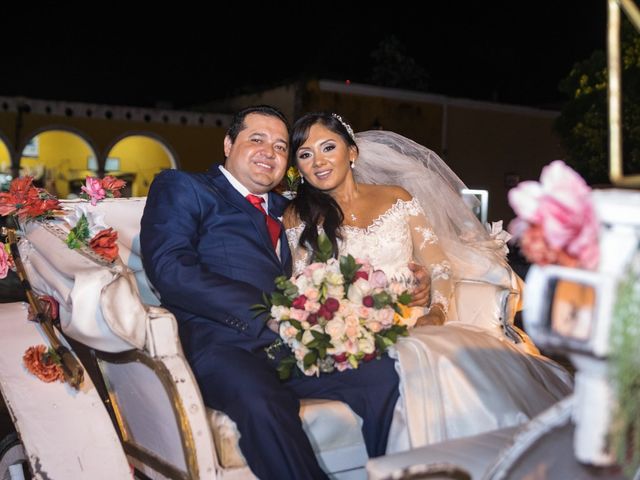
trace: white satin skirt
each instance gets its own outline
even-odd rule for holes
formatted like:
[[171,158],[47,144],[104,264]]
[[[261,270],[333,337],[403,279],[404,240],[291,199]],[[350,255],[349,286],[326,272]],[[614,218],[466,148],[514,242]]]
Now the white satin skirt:
[[400,398],[396,407],[388,441],[387,454],[403,451],[446,440],[477,434],[504,427],[515,426],[526,422],[572,392],[573,382],[571,375],[559,364],[544,356],[525,352],[507,340],[497,338],[481,328],[456,322],[441,326],[425,326],[412,329],[409,336],[401,338],[388,352],[395,360],[400,379]]

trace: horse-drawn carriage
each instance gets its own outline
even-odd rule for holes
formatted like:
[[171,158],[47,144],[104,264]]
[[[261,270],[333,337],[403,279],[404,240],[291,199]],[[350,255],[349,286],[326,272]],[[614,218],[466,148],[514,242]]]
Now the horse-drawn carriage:
[[[238,447],[238,433],[233,422],[224,414],[205,407],[191,371],[181,350],[174,316],[161,305],[145,275],[140,258],[139,225],[146,198],[106,199],[94,206],[82,200],[60,202],[67,216],[84,214],[117,231],[118,258],[111,262],[84,244],[72,249],[68,244],[70,225],[61,217],[23,222],[13,252],[30,302],[4,303],[0,309],[0,385],[4,402],[4,415],[9,415],[15,431],[3,432],[0,465],[1,478],[19,478],[18,470],[27,472],[35,478],[128,478],[135,476],[157,478],[253,478]],[[305,400],[299,414],[322,467],[334,478],[365,478],[368,458],[361,432],[361,419],[340,401]],[[519,292],[488,284],[461,281],[456,288],[457,307],[467,321],[483,325],[506,341],[523,341],[513,323]],[[39,344],[55,347],[62,358],[65,382],[44,383],[26,369],[22,359],[26,349]],[[45,305],[56,305],[57,316]]]

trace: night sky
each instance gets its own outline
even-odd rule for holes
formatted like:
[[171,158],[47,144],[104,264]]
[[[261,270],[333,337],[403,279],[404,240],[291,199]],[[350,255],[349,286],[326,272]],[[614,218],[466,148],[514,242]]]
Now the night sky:
[[394,0],[388,8],[375,9],[363,2],[342,1],[314,2],[280,2],[277,10],[244,2],[211,3],[206,7],[215,14],[205,14],[202,6],[167,4],[167,10],[136,11],[117,7],[91,5],[91,11],[64,9],[49,3],[37,8],[31,3],[29,11],[4,12],[0,38],[4,47],[0,61],[0,95],[127,105],[185,108],[236,93],[307,77],[370,83],[375,63],[370,55],[384,39],[395,38],[406,58],[412,59],[425,74],[423,91],[457,97],[554,108],[566,98],[557,88],[575,62],[587,59],[594,50],[606,48],[606,0],[544,0],[536,2],[503,1],[459,2],[425,2],[426,14],[418,15],[408,1]]

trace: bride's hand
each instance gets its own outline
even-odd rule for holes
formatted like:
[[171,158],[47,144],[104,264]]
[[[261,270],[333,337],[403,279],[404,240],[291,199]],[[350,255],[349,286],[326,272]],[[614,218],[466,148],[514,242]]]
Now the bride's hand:
[[418,283],[411,293],[412,297],[412,300],[409,306],[414,306],[423,307],[427,305],[430,297],[430,275],[425,267],[416,263],[410,263],[408,266],[410,270],[414,273],[415,278]]
[[416,322],[415,327],[426,325],[435,325],[439,326],[444,324],[446,321],[446,315],[438,303],[437,303],[434,307],[430,308],[426,314],[418,318]]

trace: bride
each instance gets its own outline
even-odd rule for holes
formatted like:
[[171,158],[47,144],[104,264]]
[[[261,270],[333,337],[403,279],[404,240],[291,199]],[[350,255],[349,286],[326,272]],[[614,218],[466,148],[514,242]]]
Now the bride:
[[303,178],[297,195],[285,213],[284,222],[294,261],[294,274],[301,273],[318,247],[318,234],[323,231],[331,240],[334,257],[350,254],[357,258],[367,258],[374,267],[383,270],[390,278],[411,279],[412,275],[407,266],[412,260],[424,265],[431,274],[431,299],[408,337],[400,339],[390,352],[400,376],[401,398],[396,408],[387,449],[389,453],[525,422],[570,393],[572,389],[572,378],[561,366],[536,352],[528,353],[489,329],[465,324],[463,318],[457,318],[453,298],[455,281],[464,278],[479,279],[510,288],[515,276],[483,227],[459,196],[463,184],[435,153],[393,132],[375,131],[354,134],[352,128],[339,115],[327,113],[308,113],[294,124],[291,136],[291,154]]

